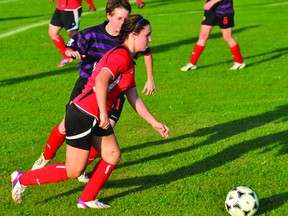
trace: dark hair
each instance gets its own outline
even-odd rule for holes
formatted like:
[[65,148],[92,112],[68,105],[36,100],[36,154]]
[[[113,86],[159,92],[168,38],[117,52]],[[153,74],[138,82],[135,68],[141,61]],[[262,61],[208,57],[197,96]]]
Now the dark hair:
[[107,4],[106,5],[106,13],[111,14],[112,14],[115,9],[118,8],[123,8],[130,12],[131,14],[131,5],[125,0],[108,0]]
[[128,38],[128,36],[131,32],[140,33],[144,28],[146,26],[150,24],[150,22],[142,16],[138,14],[136,15],[131,15],[127,18],[125,20],[123,24],[120,32],[120,36],[121,42],[125,42],[123,41]]

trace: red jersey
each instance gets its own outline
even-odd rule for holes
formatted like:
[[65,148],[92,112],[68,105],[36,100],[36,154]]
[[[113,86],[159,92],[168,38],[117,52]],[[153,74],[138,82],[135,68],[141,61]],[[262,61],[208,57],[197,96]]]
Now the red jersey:
[[82,0],[57,0],[57,9],[60,10],[74,10],[80,8],[82,3]]
[[87,83],[81,94],[74,99],[73,102],[79,109],[92,116],[99,119],[99,112],[97,100],[95,92],[95,79],[97,75],[98,75],[102,68],[108,69],[113,77],[113,80],[109,84],[108,88],[107,101],[107,112],[109,112],[114,104],[118,95],[131,88],[135,88],[136,84],[134,78],[134,64],[133,60],[130,55],[128,49],[125,45],[120,45],[107,52],[101,59],[93,71],[91,77],[89,78]]

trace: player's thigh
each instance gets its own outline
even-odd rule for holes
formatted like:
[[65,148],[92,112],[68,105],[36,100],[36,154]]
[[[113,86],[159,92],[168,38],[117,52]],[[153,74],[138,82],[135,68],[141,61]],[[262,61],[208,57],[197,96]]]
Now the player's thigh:
[[203,41],[203,44],[199,44],[204,46],[207,39],[208,39],[213,28],[213,26],[208,25],[204,25],[202,24],[200,28],[199,39],[201,41]]
[[68,145],[66,145],[66,166],[67,174],[69,178],[76,178],[81,175],[84,171],[85,170],[89,154],[89,150],[86,150],[78,148]]
[[226,29],[221,29],[222,35],[222,36],[226,41],[230,39],[232,36],[232,28],[224,28]]
[[92,138],[92,143],[96,150],[101,153],[101,157],[107,162],[115,165],[120,161],[121,157],[121,153],[120,148],[118,142],[114,133],[113,134],[106,136],[101,136],[103,137],[96,136]]
[[57,38],[62,27],[53,25],[51,24],[49,24],[48,30],[48,34],[52,40],[56,39]]

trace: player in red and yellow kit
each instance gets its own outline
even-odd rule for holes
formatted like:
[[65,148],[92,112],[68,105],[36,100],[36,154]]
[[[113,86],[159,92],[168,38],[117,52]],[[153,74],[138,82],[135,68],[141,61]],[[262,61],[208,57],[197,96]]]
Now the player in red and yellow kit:
[[[82,0],[57,0],[57,6],[49,25],[48,32],[49,37],[51,38],[54,44],[62,56],[62,60],[56,65],[59,67],[65,66],[66,64],[71,62],[73,59],[65,55],[65,43],[63,38],[59,33],[62,28],[65,28],[69,38],[70,38],[75,35],[78,31],[80,23],[80,19],[82,11]],[[54,2],[54,0],[49,1]]]
[[98,63],[81,94],[75,98],[68,108],[65,116],[66,138],[66,160],[65,164],[59,163],[55,163],[42,168],[24,173],[17,171],[13,172],[11,176],[12,184],[12,197],[15,202],[20,203],[27,186],[44,184],[63,181],[72,178],[76,178],[82,174],[85,169],[89,154],[92,145],[100,153],[102,157],[93,169],[91,176],[80,197],[77,204],[78,208],[106,208],[111,206],[98,201],[96,198],[99,192],[121,159],[121,151],[112,127],[109,120],[108,113],[115,102],[119,94],[125,93],[130,104],[138,114],[166,139],[169,135],[169,128],[164,124],[160,122],[153,116],[137,93],[134,77],[134,66],[133,57],[139,52],[145,51],[151,41],[151,27],[149,21],[145,19],[140,15],[132,15],[125,20],[122,26],[121,33],[124,43],[107,52]]

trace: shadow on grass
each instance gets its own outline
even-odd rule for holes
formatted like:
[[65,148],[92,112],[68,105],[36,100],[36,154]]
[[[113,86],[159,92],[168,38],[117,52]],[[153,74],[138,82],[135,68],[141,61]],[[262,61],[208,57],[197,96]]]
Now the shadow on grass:
[[276,209],[283,205],[288,199],[288,192],[284,192],[286,193],[282,193],[265,198],[259,200],[259,205],[260,207],[258,211],[257,210],[257,215],[259,215],[270,212],[271,211],[274,209]]
[[67,66],[64,68],[59,69],[52,71],[44,72],[37,74],[35,74],[27,76],[20,77],[8,79],[0,80],[0,87],[3,86],[11,85],[20,83],[22,82],[31,81],[35,79],[39,79],[50,76],[66,73],[70,73],[71,71],[76,72],[77,72],[77,70],[74,65],[73,67],[71,64],[71,66]]
[[27,16],[15,16],[17,17],[13,16],[15,17],[0,18],[0,23],[1,21],[16,20],[26,19],[31,18],[42,17],[45,15],[41,14],[43,15],[39,15]]
[[[151,47],[153,55],[154,53],[163,52],[168,52],[166,51],[181,46],[183,46],[191,43],[191,51],[193,47],[192,46],[193,45],[198,41],[198,34],[197,37],[187,39],[173,42],[166,44],[155,46],[152,45]],[[245,31],[249,29],[252,29],[260,27],[260,25],[251,25],[253,26],[248,26],[244,28],[235,29],[235,31],[233,28],[233,33],[234,35],[241,32]],[[216,33],[211,33],[210,37],[209,35],[209,40],[213,39],[222,38],[222,33],[220,32]]]
[[[105,198],[108,202],[135,192],[146,190],[164,184],[166,184],[198,174],[204,173],[213,169],[217,168],[238,158],[250,151],[258,149],[263,149],[262,153],[270,150],[276,147],[280,146],[279,155],[287,154],[288,150],[287,146],[288,138],[287,130],[273,134],[271,134],[254,139],[242,142],[229,147],[214,155],[205,158],[189,165],[181,167],[173,171],[157,175],[151,175],[129,178],[118,180],[112,180],[107,182],[107,187],[124,188],[135,186],[138,187]],[[210,127],[197,130],[194,132],[180,136],[159,141],[149,142],[125,148],[123,148],[121,152],[137,150],[148,147],[163,145],[169,143],[186,139],[193,139],[193,137],[209,136],[206,140],[195,145],[191,144],[189,147],[159,154],[141,159],[119,164],[118,168],[121,168],[154,160],[158,160],[166,158],[168,162],[170,156],[174,156],[185,152],[189,152],[200,147],[212,144],[219,141],[264,125],[275,121],[280,122],[287,121],[288,105],[278,107],[272,111],[253,116],[217,125]],[[259,211],[266,212],[277,208],[274,203],[281,205],[288,200],[287,192],[284,194],[270,197],[262,200]],[[83,190],[84,186],[82,186],[47,199],[45,201],[78,192]],[[273,203],[273,207],[272,205],[265,206],[266,202]],[[283,198],[279,204],[279,197]]]
[[[263,57],[263,59],[256,61],[253,60],[253,63],[250,63],[244,62],[246,63],[246,68],[249,67],[250,67],[266,62],[276,59],[280,58],[281,57],[286,54],[288,54],[288,47],[282,47],[284,48],[276,49],[262,53],[254,55],[246,56],[244,58],[245,61],[248,59],[252,59],[258,57]],[[229,60],[231,61],[219,62],[219,63],[202,66],[196,67],[200,69],[203,68],[207,68],[212,67],[216,65],[221,65],[225,63],[229,63],[233,62],[233,60]]]

